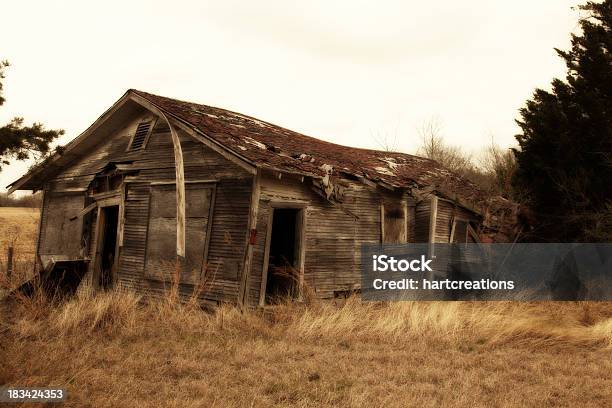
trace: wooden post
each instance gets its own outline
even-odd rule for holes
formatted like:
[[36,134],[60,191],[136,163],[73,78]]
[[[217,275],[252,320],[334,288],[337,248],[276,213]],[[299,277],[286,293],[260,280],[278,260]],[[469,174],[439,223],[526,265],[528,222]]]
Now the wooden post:
[[248,225],[246,240],[246,245],[243,262],[243,267],[238,296],[238,304],[242,309],[248,302],[249,282],[249,278],[252,262],[253,247],[255,243],[257,231],[256,232],[259,207],[260,189],[260,175],[258,171],[253,177]]
[[432,244],[436,242],[436,230],[438,206],[438,197],[432,194],[431,200],[430,209],[429,242]]
[[14,248],[11,246],[8,247],[7,260],[7,277],[10,281],[13,270],[13,256]]
[[153,112],[165,120],[169,127],[173,144],[175,163],[176,187],[177,219],[177,238],[176,243],[177,257],[177,261],[182,261],[185,256],[185,238],[186,234],[185,199],[184,165],[182,151],[178,134],[168,118],[160,108],[136,93],[131,92],[131,98],[136,102]]
[[[437,224],[438,202],[438,197],[433,194],[431,198],[430,211],[430,219],[429,244],[429,257],[435,258],[435,250],[436,236]],[[434,271],[428,271],[429,279],[433,279],[434,275]]]
[[171,134],[173,144],[175,163],[176,186],[177,224],[177,239],[176,243],[177,259],[177,264],[182,264],[185,256],[186,225],[185,202],[185,191],[184,168],[183,158],[180,140],[176,131],[167,117],[161,111],[159,112],[168,124]]
[[385,244],[385,216],[384,203],[382,200],[380,203],[380,226],[381,236],[380,240],[381,244]]

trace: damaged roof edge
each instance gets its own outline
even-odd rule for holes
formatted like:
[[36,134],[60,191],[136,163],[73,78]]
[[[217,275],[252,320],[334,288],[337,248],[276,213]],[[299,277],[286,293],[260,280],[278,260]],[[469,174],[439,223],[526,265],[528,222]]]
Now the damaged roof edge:
[[9,195],[18,190],[43,170],[53,165],[57,165],[57,161],[68,156],[69,153],[82,142],[110,116],[126,102],[131,91],[129,90],[102,114],[84,131],[75,138],[66,144],[61,152],[56,152],[40,163],[36,164],[24,175],[7,186]]

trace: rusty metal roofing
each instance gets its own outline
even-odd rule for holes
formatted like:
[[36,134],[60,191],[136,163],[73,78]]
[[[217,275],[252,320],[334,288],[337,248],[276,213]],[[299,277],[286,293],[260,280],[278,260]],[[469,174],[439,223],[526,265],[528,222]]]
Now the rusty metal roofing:
[[301,134],[249,116],[214,107],[172,99],[136,90],[131,90],[166,112],[190,125],[235,153],[259,167],[314,176],[319,178],[352,176],[391,187],[424,189],[435,192],[481,214],[487,195],[472,182],[445,168],[434,160],[403,153],[372,150],[339,145]]

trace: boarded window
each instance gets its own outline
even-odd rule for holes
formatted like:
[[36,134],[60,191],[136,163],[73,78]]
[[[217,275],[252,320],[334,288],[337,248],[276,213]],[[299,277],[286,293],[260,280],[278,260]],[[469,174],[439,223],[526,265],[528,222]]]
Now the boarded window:
[[404,203],[400,201],[396,202],[385,202],[382,207],[383,223],[383,243],[406,243],[406,213],[404,207]]
[[[160,185],[151,187],[150,207],[150,215],[147,239],[145,272],[148,277],[155,279],[167,281],[173,281],[176,271],[176,194],[175,185]],[[191,184],[186,186],[186,245],[185,264],[179,279],[180,283],[194,284],[198,281],[202,272],[204,262],[212,200],[214,190],[212,186],[201,184]]]
[[82,224],[82,219],[78,218],[70,220],[84,208],[84,193],[62,194],[50,193],[45,196],[45,206],[43,231],[41,231],[40,252],[41,255],[61,255],[67,257],[74,258],[82,256],[81,251]]

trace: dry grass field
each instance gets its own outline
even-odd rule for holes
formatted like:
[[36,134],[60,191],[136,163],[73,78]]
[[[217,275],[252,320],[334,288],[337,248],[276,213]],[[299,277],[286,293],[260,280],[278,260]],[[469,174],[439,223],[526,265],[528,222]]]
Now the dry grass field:
[[[361,406],[422,407],[444,406],[517,407],[530,406],[603,407],[612,405],[612,303],[409,302],[386,304],[364,303],[352,298],[343,305],[315,302],[282,305],[265,311],[242,312],[231,306],[222,306],[212,314],[199,310],[193,303],[178,304],[170,297],[145,303],[133,293],[115,291],[89,298],[77,298],[64,302],[53,302],[41,296],[15,299],[0,305],[0,385],[67,387],[70,396],[65,406],[84,407],[124,407],[163,406],[174,407]],[[13,219],[22,229],[19,236],[35,236],[35,220],[19,210],[1,210],[0,217]],[[20,251],[33,250],[34,244],[20,239]]]
[[0,384],[67,387],[71,396],[66,406],[110,407],[291,406],[309,407],[328,406],[404,406],[605,407],[612,402],[612,303],[422,303],[363,304],[354,298],[342,306],[328,304],[286,305],[264,312],[242,312],[229,306],[219,308],[215,313],[207,313],[189,305],[178,305],[165,299],[143,304],[134,294],[113,292],[88,299],[76,299],[55,306],[40,300],[22,300],[4,308],[0,333]]
[[7,269],[7,252],[9,247],[14,247],[14,268],[13,279],[19,281],[31,272],[34,264],[36,243],[39,215],[40,210],[36,208],[16,207],[0,207],[0,278],[5,276]]

